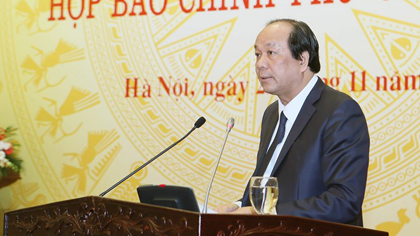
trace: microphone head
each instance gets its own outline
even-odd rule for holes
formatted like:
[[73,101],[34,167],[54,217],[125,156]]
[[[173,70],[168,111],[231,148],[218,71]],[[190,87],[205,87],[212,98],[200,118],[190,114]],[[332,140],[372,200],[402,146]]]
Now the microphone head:
[[234,125],[234,120],[235,122],[234,118],[229,118],[229,119],[226,125],[227,127],[227,131],[230,132]]
[[207,120],[203,117],[201,117],[195,122],[194,127],[196,128],[200,128],[206,121]]

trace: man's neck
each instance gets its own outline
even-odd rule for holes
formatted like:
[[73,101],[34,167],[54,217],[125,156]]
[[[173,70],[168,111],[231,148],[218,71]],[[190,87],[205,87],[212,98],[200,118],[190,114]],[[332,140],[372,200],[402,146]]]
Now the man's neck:
[[294,98],[306,87],[309,82],[313,77],[315,75],[312,71],[308,70],[309,71],[305,71],[302,81],[299,85],[298,84],[296,89],[295,89],[293,94],[289,94],[289,96],[282,96],[278,95],[279,98],[282,104],[286,106],[290,101]]

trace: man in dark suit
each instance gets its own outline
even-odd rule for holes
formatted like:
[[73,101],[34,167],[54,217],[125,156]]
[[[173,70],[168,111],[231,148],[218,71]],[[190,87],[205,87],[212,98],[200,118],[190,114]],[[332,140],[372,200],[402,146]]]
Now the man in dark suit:
[[[256,72],[264,91],[277,96],[279,100],[271,104],[266,110],[263,117],[256,168],[252,176],[274,176],[278,178],[279,194],[276,210],[278,215],[292,215],[362,226],[362,204],[365,191],[369,158],[369,136],[366,120],[360,107],[351,97],[327,86],[315,75],[320,69],[318,40],[306,23],[288,19],[270,21],[257,37],[255,44]],[[224,205],[217,208],[218,212],[230,212],[242,214],[256,214],[249,202],[249,193],[247,188],[241,203]]]

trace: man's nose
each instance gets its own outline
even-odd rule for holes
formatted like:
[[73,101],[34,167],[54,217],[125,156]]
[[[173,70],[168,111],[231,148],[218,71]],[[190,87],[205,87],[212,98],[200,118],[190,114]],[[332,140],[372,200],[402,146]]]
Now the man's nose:
[[260,57],[257,57],[255,65],[257,70],[260,70],[266,68],[266,59],[264,55],[260,55]]

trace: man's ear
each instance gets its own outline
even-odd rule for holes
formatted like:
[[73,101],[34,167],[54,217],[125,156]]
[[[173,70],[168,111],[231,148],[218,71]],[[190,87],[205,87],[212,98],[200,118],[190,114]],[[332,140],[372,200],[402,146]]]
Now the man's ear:
[[300,56],[299,61],[301,68],[302,72],[306,71],[308,69],[309,65],[308,66],[309,62],[309,53],[308,51],[304,51]]
[[309,60],[309,55],[308,51],[304,51],[300,56],[299,61],[300,61],[300,65],[304,66],[308,66]]

